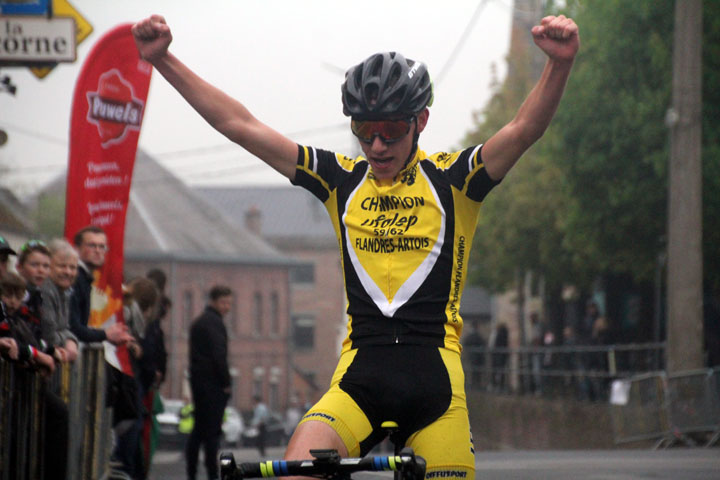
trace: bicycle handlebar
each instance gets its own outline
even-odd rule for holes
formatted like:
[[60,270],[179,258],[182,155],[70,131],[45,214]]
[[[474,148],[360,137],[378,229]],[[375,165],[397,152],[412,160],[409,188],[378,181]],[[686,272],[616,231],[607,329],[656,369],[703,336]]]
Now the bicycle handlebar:
[[337,480],[350,478],[350,474],[362,471],[395,471],[399,472],[403,480],[424,480],[426,465],[425,460],[421,457],[415,455],[411,448],[404,448],[399,455],[381,456],[373,456],[361,458],[340,458],[336,450],[311,450],[312,460],[248,462],[237,465],[232,453],[223,453],[220,458],[221,480],[241,480],[249,478],[259,478],[293,476],[306,476]]

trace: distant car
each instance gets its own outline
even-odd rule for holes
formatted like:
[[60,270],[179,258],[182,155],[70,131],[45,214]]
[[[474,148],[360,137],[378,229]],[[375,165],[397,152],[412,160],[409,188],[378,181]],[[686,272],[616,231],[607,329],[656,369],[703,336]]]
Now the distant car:
[[[186,440],[188,433],[183,433],[179,431],[180,417],[180,412],[185,404],[181,400],[171,399],[164,399],[163,402],[165,408],[163,413],[156,415],[159,426],[159,436],[158,440],[160,447],[171,448],[182,447]],[[244,427],[244,423],[242,418],[238,411],[232,406],[228,406],[225,410],[222,427],[224,444],[234,446],[239,445]]]
[[239,445],[244,428],[244,423],[241,415],[234,407],[228,406],[225,410],[222,427],[223,435],[223,442],[228,445],[235,446]]
[[164,411],[156,415],[156,419],[158,423],[158,442],[160,446],[171,447],[183,445],[186,436],[178,431],[178,427],[180,420],[180,411],[185,403],[181,400],[177,399],[162,399]]
[[[286,441],[285,428],[283,421],[277,414],[271,414],[266,425],[266,446],[280,446],[285,445]],[[242,445],[246,447],[257,447],[257,442],[258,428],[250,426],[244,429],[242,436]]]

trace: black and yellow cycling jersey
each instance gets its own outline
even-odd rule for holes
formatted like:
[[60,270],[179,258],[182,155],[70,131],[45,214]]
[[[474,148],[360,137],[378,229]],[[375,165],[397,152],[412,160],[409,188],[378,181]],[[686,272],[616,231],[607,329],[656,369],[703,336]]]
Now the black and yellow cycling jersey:
[[430,156],[418,149],[414,157],[393,181],[380,181],[373,176],[367,160],[362,157],[352,159],[336,153],[300,145],[294,184],[304,187],[322,201],[330,215],[340,245],[348,305],[348,336],[343,344],[343,352],[360,346],[402,343],[442,347],[458,351],[462,325],[459,308],[468,265],[468,258],[482,201],[497,183],[488,176],[481,159],[481,145],[452,153],[437,153]]

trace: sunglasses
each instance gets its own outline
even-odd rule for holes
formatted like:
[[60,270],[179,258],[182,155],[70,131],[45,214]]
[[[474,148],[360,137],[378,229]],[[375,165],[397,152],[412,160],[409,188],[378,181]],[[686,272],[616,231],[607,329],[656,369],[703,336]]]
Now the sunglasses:
[[37,248],[40,247],[47,248],[47,246],[43,241],[37,240],[29,240],[21,247],[21,251],[25,252],[31,249]]
[[406,119],[392,120],[357,120],[353,119],[351,122],[351,129],[354,135],[363,143],[371,144],[376,136],[380,138],[384,143],[389,144],[394,143],[404,138],[409,132],[412,124],[417,117],[414,116]]

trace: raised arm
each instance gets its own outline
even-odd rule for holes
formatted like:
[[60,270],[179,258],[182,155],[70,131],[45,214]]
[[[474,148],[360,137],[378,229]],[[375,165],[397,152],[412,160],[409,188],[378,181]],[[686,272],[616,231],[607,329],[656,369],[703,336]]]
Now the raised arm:
[[163,76],[210,125],[229,139],[261,159],[280,173],[292,180],[295,174],[295,167],[297,156],[297,145],[289,139],[256,119],[245,106],[198,76],[168,50],[172,37],[170,29],[162,16],[154,15],[135,24],[132,29],[136,44],[141,57],[152,64]]
[[483,147],[482,154],[485,167],[490,177],[496,180],[502,179],[525,151],[543,135],[555,113],[562,97],[579,45],[579,35],[577,26],[572,19],[561,15],[557,17],[551,16],[543,18],[540,25],[533,27],[532,34],[536,45],[545,52],[548,58],[540,79],[519,109],[514,119],[489,139]]

